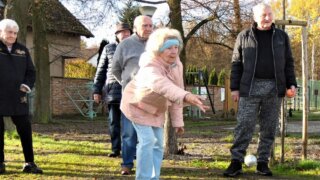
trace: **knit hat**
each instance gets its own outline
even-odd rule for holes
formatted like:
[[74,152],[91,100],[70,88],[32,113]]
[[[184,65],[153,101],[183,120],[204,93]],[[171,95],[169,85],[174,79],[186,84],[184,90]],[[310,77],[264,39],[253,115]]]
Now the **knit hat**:
[[130,24],[124,23],[120,23],[116,25],[116,30],[115,34],[121,33],[120,32],[125,30],[129,30],[132,35],[132,30],[129,25]]

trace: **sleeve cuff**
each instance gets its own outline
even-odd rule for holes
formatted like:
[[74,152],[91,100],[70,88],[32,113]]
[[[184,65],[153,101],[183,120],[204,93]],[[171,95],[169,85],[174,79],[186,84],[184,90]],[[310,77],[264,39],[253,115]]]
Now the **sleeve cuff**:
[[26,88],[27,90],[26,94],[27,93],[30,93],[31,91],[30,87],[29,86],[25,84],[21,84],[21,86]]

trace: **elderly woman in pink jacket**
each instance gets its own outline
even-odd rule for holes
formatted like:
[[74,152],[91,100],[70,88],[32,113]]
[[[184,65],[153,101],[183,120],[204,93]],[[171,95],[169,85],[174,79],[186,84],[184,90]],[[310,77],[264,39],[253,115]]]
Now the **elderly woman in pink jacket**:
[[181,52],[183,45],[180,33],[176,30],[167,28],[161,28],[153,32],[148,39],[145,52],[141,55],[139,63],[140,69],[132,81],[128,84],[124,90],[120,108],[125,115],[132,121],[133,125],[136,130],[138,138],[136,174],[136,179],[159,179],[162,160],[163,158],[163,127],[165,119],[165,113],[168,109],[172,124],[178,134],[184,133],[183,110],[183,104],[188,103],[199,107],[203,112],[209,108],[203,104],[201,97],[184,90],[183,79],[183,67],[178,55]]

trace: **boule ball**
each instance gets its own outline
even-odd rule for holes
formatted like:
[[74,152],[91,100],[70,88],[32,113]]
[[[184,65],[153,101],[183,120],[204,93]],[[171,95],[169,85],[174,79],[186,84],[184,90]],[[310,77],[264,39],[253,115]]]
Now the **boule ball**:
[[257,165],[257,158],[253,155],[249,154],[251,155],[246,155],[244,161],[245,165],[249,167],[251,167]]

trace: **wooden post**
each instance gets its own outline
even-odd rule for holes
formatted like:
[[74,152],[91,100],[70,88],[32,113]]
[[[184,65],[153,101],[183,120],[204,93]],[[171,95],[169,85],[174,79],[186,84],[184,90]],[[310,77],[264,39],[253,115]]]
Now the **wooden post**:
[[[280,162],[282,163],[284,162],[284,158],[285,150],[284,152],[285,135],[285,125],[286,119],[285,112],[286,114],[285,104],[285,100],[283,97],[281,105],[280,127],[280,131],[281,141],[280,158]],[[285,20],[286,18],[286,0],[283,0],[282,3],[282,10],[283,16],[282,20]],[[282,30],[285,31],[285,25],[286,24],[282,25]]]
[[286,112],[285,109],[285,104],[284,106],[285,101],[283,97],[281,108],[281,122],[280,127],[281,143],[281,149],[280,162],[283,163],[284,161],[284,157],[285,151],[284,151],[285,135],[285,121],[286,123],[285,118],[286,118],[285,113]]
[[286,25],[299,26],[303,26],[303,27],[307,26],[307,22],[305,21],[288,20],[287,20],[275,20],[275,24],[278,25]]
[[[282,20],[285,20],[286,18],[286,0],[282,0],[282,14],[283,12],[282,16],[283,16]],[[285,30],[285,25],[282,25],[282,29]]]
[[308,92],[308,65],[307,46],[307,30],[305,26],[303,27],[302,28],[302,94],[303,108],[302,121],[303,125],[302,130],[302,138],[303,144],[302,155],[302,159],[307,159],[307,154],[308,134],[308,114],[309,110],[308,103],[309,105]]
[[225,92],[224,107],[224,112],[225,116],[223,117],[228,118],[229,110],[229,98],[228,94],[229,94],[230,81],[228,77],[227,79],[225,75],[225,87],[224,85]]
[[[308,88],[307,84],[308,80],[308,72],[307,45],[307,31],[306,27],[307,25],[307,21],[286,20],[275,20],[275,24],[278,25],[302,26],[302,62],[301,60],[302,66],[302,81],[303,79],[302,87],[303,107],[303,159],[307,159],[307,139],[308,139],[307,135],[307,131],[308,123],[307,125],[308,119],[307,115],[308,113]],[[284,115],[285,114],[281,113],[281,121],[284,125],[281,125],[281,131],[283,131],[281,134],[281,162],[284,162],[284,148],[285,122]]]

